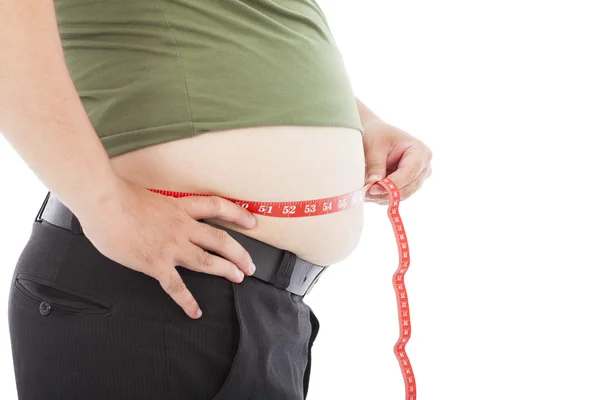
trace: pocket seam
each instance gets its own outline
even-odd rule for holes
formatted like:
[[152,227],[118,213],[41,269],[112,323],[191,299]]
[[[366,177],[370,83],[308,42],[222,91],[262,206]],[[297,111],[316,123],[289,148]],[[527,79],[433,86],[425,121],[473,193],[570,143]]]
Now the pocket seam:
[[242,349],[242,342],[243,338],[242,331],[242,320],[240,314],[240,309],[238,301],[237,288],[235,283],[229,282],[233,292],[235,313],[238,324],[239,337],[236,352],[231,366],[228,374],[223,384],[219,389],[217,393],[211,400],[218,400],[224,395],[225,391],[231,384],[234,374],[237,369],[241,357]]
[[[59,311],[75,315],[99,315],[103,316],[111,314],[112,309],[112,303],[102,297],[83,292],[65,285],[54,282],[50,280],[26,273],[19,273],[15,278],[13,285],[17,291],[28,298],[37,302],[47,302],[54,308]],[[82,310],[55,303],[51,300],[47,300],[36,295],[19,282],[19,278],[25,280],[49,287],[67,294],[80,297],[97,305],[99,309]]]
[[29,293],[19,286],[17,281],[15,280],[12,285],[15,291],[17,292],[28,299],[36,303],[37,303],[41,302],[39,300],[32,297]]

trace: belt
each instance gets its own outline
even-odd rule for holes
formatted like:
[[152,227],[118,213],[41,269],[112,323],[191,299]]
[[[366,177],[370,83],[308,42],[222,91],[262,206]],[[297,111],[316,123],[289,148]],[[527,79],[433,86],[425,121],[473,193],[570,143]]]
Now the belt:
[[[299,257],[295,253],[275,247],[225,227],[219,226],[204,222],[225,231],[241,244],[250,254],[257,269],[251,276],[279,288],[300,296],[304,296],[308,294],[318,280],[325,267],[311,263]],[[35,219],[36,222],[45,221],[53,225],[70,231],[75,234],[84,235],[79,221],[69,208],[65,205],[53,193],[48,192],[41,207]],[[206,250],[212,254],[217,254],[211,251]]]

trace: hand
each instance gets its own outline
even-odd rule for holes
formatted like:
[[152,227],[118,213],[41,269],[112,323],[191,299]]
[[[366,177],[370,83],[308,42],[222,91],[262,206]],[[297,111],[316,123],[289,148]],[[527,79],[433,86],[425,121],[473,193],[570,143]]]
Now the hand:
[[[417,191],[432,172],[431,166],[432,152],[425,144],[407,133],[382,121],[377,121],[365,126],[363,138],[366,166],[365,185],[382,180],[387,177],[396,184],[400,192],[400,200],[405,200]],[[365,195],[365,201],[386,205],[389,203],[389,197],[386,190],[379,185],[372,185]]]
[[[196,271],[225,277],[234,282],[241,282],[245,274],[250,275],[255,272],[250,255],[239,243],[224,231],[196,220],[207,218],[217,218],[235,223],[247,229],[253,228],[256,222],[254,215],[239,205],[218,196],[193,196],[177,198],[152,192],[123,179],[119,179],[117,192],[109,204],[103,205],[101,210],[92,210],[78,217],[85,235],[101,253],[112,260],[156,279],[169,296],[192,318],[200,318],[201,310],[174,266],[178,265]],[[223,258],[208,253],[204,248],[219,253]]]

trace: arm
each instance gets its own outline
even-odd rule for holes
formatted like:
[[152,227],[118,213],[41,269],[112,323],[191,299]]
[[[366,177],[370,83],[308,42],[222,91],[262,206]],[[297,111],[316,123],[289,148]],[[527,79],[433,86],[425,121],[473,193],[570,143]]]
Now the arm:
[[54,193],[77,215],[89,213],[110,200],[118,184],[119,179],[110,166],[109,158],[88,118],[71,79],[64,59],[52,0],[0,0],[0,83],[0,132],[48,189]]
[[376,115],[363,103],[359,99],[355,97],[360,119],[364,129],[366,130],[368,125],[374,122],[382,122],[382,120]]

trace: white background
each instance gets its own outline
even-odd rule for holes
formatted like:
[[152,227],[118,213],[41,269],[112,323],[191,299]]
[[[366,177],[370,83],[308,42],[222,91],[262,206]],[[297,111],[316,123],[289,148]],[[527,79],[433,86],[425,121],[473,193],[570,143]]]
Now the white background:
[[[599,180],[600,106],[600,14],[594,1],[442,1],[396,2],[388,0],[346,1],[321,0],[346,62],[356,94],[379,115],[426,142],[434,152],[433,175],[419,192],[399,205],[411,249],[411,265],[406,277],[413,328],[407,350],[415,372],[419,400],[459,399],[463,400],[600,399],[600,294],[598,289],[600,206]],[[314,347],[309,400],[334,399],[404,399],[403,379],[392,349],[399,333],[392,279],[399,258],[385,207],[368,204],[362,241],[354,253],[325,273],[306,300],[321,320],[321,330]],[[2,399],[16,399],[6,315],[6,301],[12,269],[28,237],[33,219],[47,190],[4,140],[0,140],[0,302],[0,368]]]

